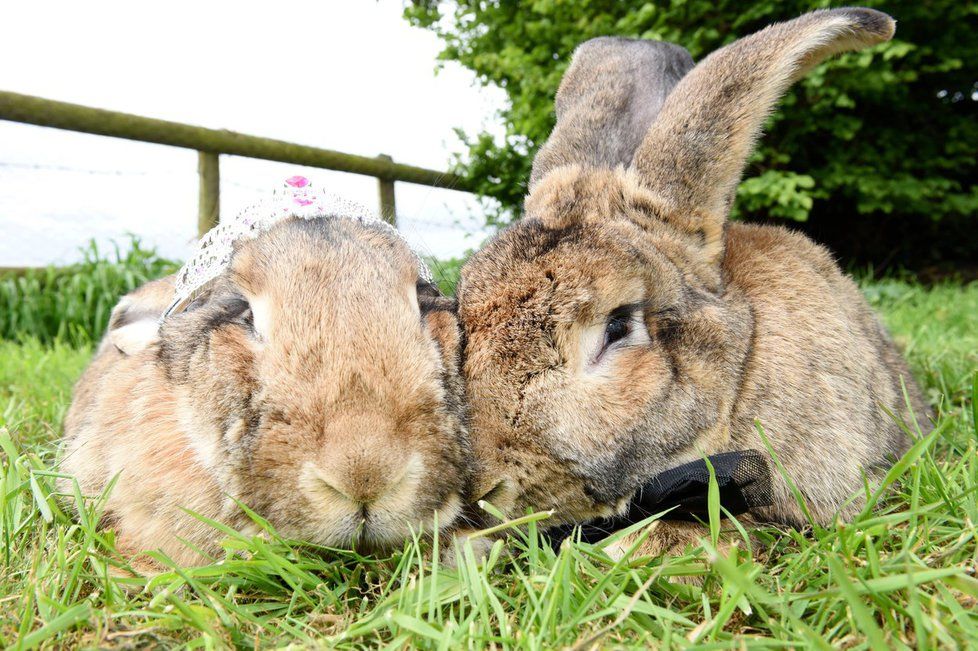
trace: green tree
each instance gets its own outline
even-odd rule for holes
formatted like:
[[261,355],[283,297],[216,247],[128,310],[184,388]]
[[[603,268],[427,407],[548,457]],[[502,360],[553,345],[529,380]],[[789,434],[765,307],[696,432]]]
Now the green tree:
[[[753,219],[819,222],[826,232],[853,224],[855,215],[877,233],[883,221],[948,233],[952,221],[973,230],[978,207],[978,3],[964,0],[866,0],[861,3],[888,12],[899,21],[895,40],[867,51],[840,56],[814,70],[789,92],[767,124],[766,134],[740,185],[735,215]],[[840,3],[793,0],[672,0],[656,2],[621,2],[617,0],[454,1],[418,0],[404,12],[410,23],[436,32],[445,43],[441,59],[455,61],[474,71],[481,83],[503,88],[509,100],[501,115],[506,137],[499,141],[486,133],[462,135],[468,151],[458,155],[458,166],[484,195],[497,199],[504,208],[489,219],[500,224],[519,214],[533,155],[553,128],[553,96],[576,45],[600,34],[661,39],[684,45],[697,61],[716,48],[771,23]]]

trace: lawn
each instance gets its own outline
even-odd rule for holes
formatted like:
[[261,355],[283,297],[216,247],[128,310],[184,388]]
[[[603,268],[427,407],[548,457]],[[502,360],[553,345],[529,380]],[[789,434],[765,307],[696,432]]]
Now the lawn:
[[540,539],[533,522],[514,529],[507,545],[498,542],[484,563],[463,547],[456,570],[441,565],[428,540],[413,541],[391,556],[367,558],[282,540],[270,529],[252,539],[227,531],[226,556],[203,568],[172,568],[150,578],[128,578],[119,570],[126,562],[114,553],[112,534],[94,528],[98,499],[80,509],[52,497],[54,448],[73,383],[90,356],[91,344],[76,336],[0,342],[0,555],[0,646],[39,647],[276,647],[289,645],[358,648],[369,646],[441,648],[471,647],[524,648],[643,646],[721,648],[756,646],[836,648],[953,647],[978,643],[978,449],[975,398],[978,363],[978,285],[941,284],[927,289],[898,279],[866,283],[864,291],[903,345],[938,415],[934,434],[920,439],[889,477],[887,489],[855,523],[803,532],[762,530],[753,544],[742,538],[729,520],[721,524],[739,542],[728,555],[717,555],[709,538],[682,557],[609,559],[601,545],[565,544],[556,555]]

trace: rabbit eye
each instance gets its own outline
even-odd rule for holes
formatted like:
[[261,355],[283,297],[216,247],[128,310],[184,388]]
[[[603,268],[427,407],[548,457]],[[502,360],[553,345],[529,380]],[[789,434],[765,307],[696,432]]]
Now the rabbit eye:
[[604,338],[601,349],[598,355],[599,359],[611,346],[630,337],[640,321],[637,317],[641,314],[643,307],[640,303],[621,305],[610,313],[605,327]]
[[238,316],[237,321],[243,325],[247,326],[249,328],[254,328],[254,317],[250,306],[246,309]]
[[247,300],[239,296],[237,296],[227,301],[224,305],[224,317],[227,323],[233,323],[247,328],[249,331],[254,332],[254,316],[251,306]]
[[258,341],[263,341],[263,338],[256,328],[255,323],[255,319],[253,311],[249,304],[234,320],[235,323],[246,329],[249,335],[254,339]]
[[612,314],[606,326],[604,346],[607,347],[627,337],[631,330],[632,314]]

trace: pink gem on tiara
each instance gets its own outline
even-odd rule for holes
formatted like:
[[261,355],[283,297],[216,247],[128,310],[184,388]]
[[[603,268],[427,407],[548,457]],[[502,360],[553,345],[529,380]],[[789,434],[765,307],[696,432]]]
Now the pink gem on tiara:
[[296,175],[286,179],[285,183],[292,187],[299,188],[305,187],[309,184],[309,180],[305,177],[298,175]]

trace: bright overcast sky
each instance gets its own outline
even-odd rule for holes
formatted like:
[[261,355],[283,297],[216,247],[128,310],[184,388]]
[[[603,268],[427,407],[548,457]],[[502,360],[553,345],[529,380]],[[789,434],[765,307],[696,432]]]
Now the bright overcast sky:
[[[494,127],[493,114],[503,101],[501,92],[476,86],[470,73],[454,65],[435,73],[439,41],[430,33],[409,27],[401,16],[401,2],[385,0],[320,0],[254,3],[205,0],[159,3],[54,1],[4,2],[0,29],[0,89],[205,126],[228,129],[370,156],[385,152],[398,161],[443,170],[460,147],[452,129]],[[11,123],[0,121],[0,267],[64,262],[77,257],[76,249],[93,235],[103,243],[131,231],[171,256],[185,256],[196,228],[196,152]],[[401,229],[416,247],[441,256],[455,255],[478,244],[482,235],[465,236],[478,228],[479,204],[466,194],[398,183],[397,198]],[[294,172],[302,173],[343,195],[376,208],[375,179],[222,156],[222,213],[227,217]]]

